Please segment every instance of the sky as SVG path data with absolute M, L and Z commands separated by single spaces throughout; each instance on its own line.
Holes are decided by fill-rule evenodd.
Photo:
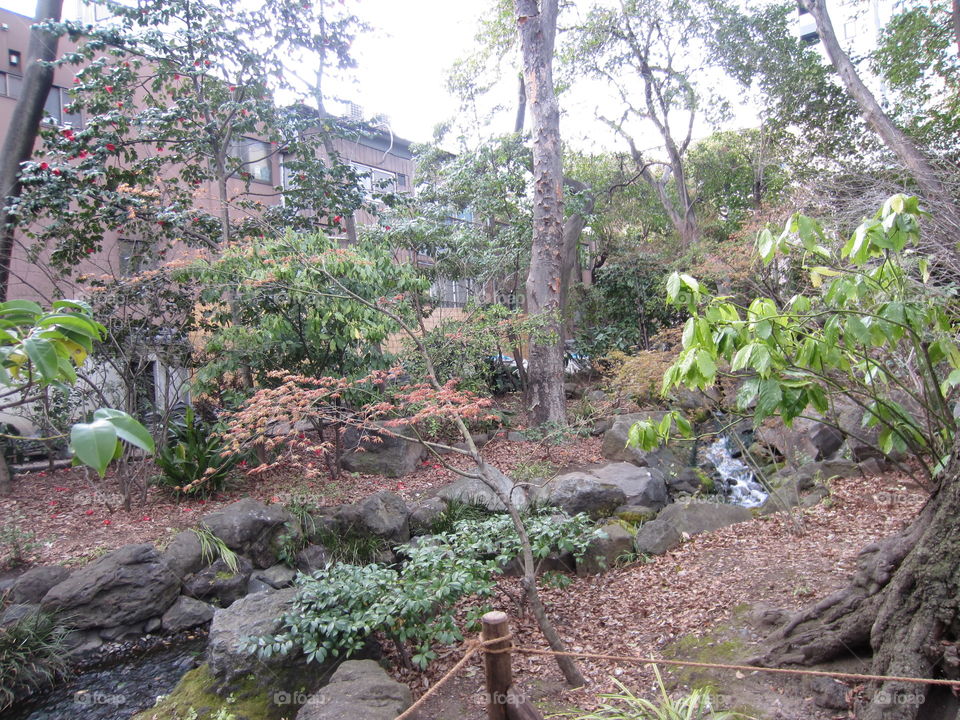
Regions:
M 387 115 L 394 135 L 418 142 L 430 141 L 435 125 L 456 116 L 460 102 L 446 90 L 447 73 L 456 60 L 465 56 L 473 48 L 479 15 L 490 6 L 486 0 L 358 0 L 357 11 L 373 30 L 358 37 L 353 50 L 358 63 L 352 84 L 334 88 L 336 94 L 357 104 L 368 118 L 378 114 Z M 561 121 L 561 134 L 570 146 L 585 150 L 623 150 L 622 143 L 596 119 L 598 105 L 611 90 L 596 84 L 587 84 L 561 99 L 565 112 Z M 512 78 L 498 89 L 498 94 L 486 101 L 490 105 L 503 104 L 504 110 L 493 117 L 492 134 L 512 131 L 516 102 L 516 83 Z M 0 6 L 27 15 L 34 14 L 35 0 L 0 0 Z M 752 115 L 748 112 L 737 118 L 737 126 L 750 125 Z M 74 12 L 79 0 L 65 0 L 65 13 Z M 696 134 L 705 135 L 711 129 L 704 126 Z M 659 139 L 649 136 L 649 143 L 657 146 Z M 332 102 L 329 109 L 336 111 L 338 106 Z

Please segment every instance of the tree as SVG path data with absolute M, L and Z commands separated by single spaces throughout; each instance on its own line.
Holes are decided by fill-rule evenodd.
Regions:
M 527 104 L 533 119 L 533 238 L 530 267 L 526 284 L 526 301 L 528 314 L 544 318 L 545 337 L 532 338 L 529 346 L 528 395 L 527 402 L 534 424 L 566 424 L 563 378 L 564 369 L 561 337 L 563 237 L 563 181 L 559 125 L 559 108 L 555 94 L 552 65 L 559 0 L 516 0 L 516 15 L 521 41 Z
M 766 262 L 785 252 L 802 262 L 809 276 L 809 290 L 797 293 L 782 307 L 771 298 L 758 298 L 742 309 L 725 297 L 712 297 L 694 278 L 676 273 L 668 282 L 669 298 L 686 306 L 692 315 L 683 332 L 683 351 L 664 377 L 664 390 L 679 385 L 704 388 L 712 384 L 728 363 L 729 372 L 748 371 L 736 403 L 742 412 L 751 407 L 755 421 L 777 414 L 789 425 L 794 418 L 811 416 L 830 424 L 836 403 L 848 403 L 862 412 L 864 429 L 845 427 L 846 433 L 876 432 L 875 444 L 882 453 L 909 452 L 919 463 L 931 496 L 915 521 L 899 535 L 863 548 L 852 584 L 802 612 L 772 634 L 758 664 L 819 663 L 867 646 L 873 650 L 872 673 L 881 675 L 924 678 L 950 674 L 958 636 L 956 596 L 960 590 L 960 540 L 955 519 L 960 508 L 960 435 L 953 412 L 960 384 L 960 349 L 951 291 L 932 285 L 926 259 L 914 260 L 907 250 L 919 241 L 921 213 L 916 199 L 897 194 L 889 199 L 877 216 L 863 223 L 837 254 L 819 223 L 800 215 L 793 216 L 780 236 L 765 230 L 757 241 L 760 253 Z M 860 716 L 868 720 L 912 720 L 922 714 L 913 683 L 883 681 Z M 649 447 L 670 431 L 671 422 L 688 431 L 686 420 L 674 413 L 657 427 L 649 423 L 631 428 L 631 440 Z
M 204 248 L 222 247 L 242 235 L 282 234 L 285 227 L 314 228 L 330 226 L 364 202 L 354 171 L 335 157 L 325 158 L 317 110 L 298 104 L 279 107 L 274 96 L 280 91 L 297 98 L 298 87 L 283 71 L 290 58 L 308 58 L 320 52 L 347 59 L 354 17 L 341 8 L 330 10 L 327 5 L 273 0 L 253 10 L 237 0 L 214 3 L 192 0 L 150 1 L 132 8 L 109 2 L 115 23 L 90 27 L 63 22 L 62 31 L 84 40 L 76 52 L 67 54 L 61 62 L 81 64 L 72 91 L 71 111 L 85 114 L 84 128 L 45 129 L 41 161 L 27 164 L 24 175 L 25 191 L 15 209 L 24 222 L 38 221 L 38 228 L 27 235 L 49 249 L 51 265 L 67 273 L 89 254 L 102 250 L 104 236 L 113 231 L 147 248 L 147 257 L 161 256 L 175 237 Z M 282 154 L 287 183 L 272 175 L 272 164 Z
M 14 300 L 0 303 L 0 325 L 3 329 L 0 344 L 0 410 L 6 410 L 36 401 L 47 387 L 66 387 L 77 381 L 77 370 L 92 351 L 94 341 L 102 339 L 105 328 L 94 320 L 88 306 L 79 302 L 62 300 L 54 303 L 51 312 L 30 301 Z M 102 478 L 109 463 L 123 451 L 122 439 L 148 453 L 154 452 L 154 442 L 148 431 L 136 420 L 124 412 L 102 407 L 94 412 L 92 423 L 75 423 L 70 432 L 71 447 L 75 455 L 75 461 L 95 469 Z M 11 489 L 9 469 L 4 459 L 0 457 L 0 495 L 8 495 Z
M 39 0 L 36 15 L 37 24 L 32 28 L 21 94 L 16 104 L 0 155 L 0 300 L 6 300 L 15 231 L 18 224 L 16 214 L 9 212 L 8 208 L 19 194 L 22 187 L 20 177 L 21 165 L 29 160 L 36 142 L 47 99 L 52 86 L 54 72 L 52 62 L 56 59 L 59 36 L 44 23 L 59 22 L 62 9 L 62 0 Z
M 717 113 L 725 104 L 705 88 L 698 78 L 709 72 L 697 53 L 690 49 L 701 43 L 709 16 L 708 9 L 690 2 L 660 2 L 656 0 L 624 0 L 618 9 L 602 6 L 593 7 L 577 32 L 569 63 L 607 82 L 619 98 L 618 109 L 613 117 L 603 117 L 604 122 L 627 143 L 636 173 L 652 188 L 684 245 L 693 245 L 701 235 L 695 207 L 695 197 L 689 182 L 686 159 L 698 117 L 711 109 Z M 665 161 L 650 154 L 638 140 L 650 124 L 659 137 Z

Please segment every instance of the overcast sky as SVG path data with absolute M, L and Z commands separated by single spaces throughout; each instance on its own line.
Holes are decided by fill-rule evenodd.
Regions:
M 381 113 L 389 117 L 393 131 L 398 136 L 421 142 L 430 140 L 434 126 L 456 115 L 459 102 L 446 91 L 446 76 L 450 67 L 473 47 L 479 16 L 491 4 L 486 0 L 359 0 L 357 11 L 373 29 L 357 39 L 353 50 L 358 63 L 353 85 L 339 89 L 339 93 L 361 106 L 367 118 Z M 597 83 L 579 88 L 573 95 L 563 97 L 561 104 L 566 111 L 562 119 L 561 131 L 565 141 L 574 147 L 597 151 L 623 148 L 606 127 L 595 120 L 598 105 L 611 90 Z M 507 108 L 494 119 L 491 135 L 512 130 L 516 99 L 515 81 L 509 80 L 490 104 L 501 103 Z M 0 6 L 32 17 L 35 10 L 35 0 L 0 0 Z M 65 0 L 65 13 L 74 12 L 79 0 Z M 650 145 L 659 145 L 658 138 L 649 137 Z M 750 124 L 749 114 L 737 124 Z M 707 134 L 708 128 L 703 126 L 697 134 Z

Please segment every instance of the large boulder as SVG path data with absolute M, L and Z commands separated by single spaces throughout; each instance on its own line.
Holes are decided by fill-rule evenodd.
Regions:
M 51 588 L 67 579 L 71 573 L 69 569 L 59 566 L 41 566 L 26 571 L 17 578 L 10 589 L 8 599 L 13 604 L 30 604 L 39 603 Z
M 211 672 L 225 688 L 248 676 L 262 678 L 269 683 L 275 675 L 294 669 L 302 670 L 305 664 L 302 654 L 275 655 L 263 660 L 247 651 L 244 646 L 247 638 L 273 635 L 281 630 L 284 614 L 288 611 L 297 591 L 294 587 L 279 590 L 260 592 L 242 598 L 227 608 L 215 610 L 210 629 L 206 657 Z
M 191 529 L 182 531 L 175 536 L 162 553 L 162 557 L 173 572 L 182 579 L 197 572 L 207 565 L 214 558 L 205 558 L 202 549 L 197 533 Z
M 372 660 L 349 660 L 340 665 L 327 685 L 308 699 L 296 715 L 296 720 L 393 720 L 411 705 L 411 693 L 407 686 L 392 679 L 378 663 Z
M 754 516 L 749 509 L 735 505 L 711 502 L 693 501 L 684 501 L 671 504 L 659 513 L 657 520 L 666 522 L 673 526 L 679 533 L 692 536 L 705 532 L 709 532 L 730 525 L 751 520 Z
M 424 455 L 425 449 L 423 445 L 398 438 L 385 432 L 361 433 L 356 428 L 348 428 L 344 434 L 344 446 L 346 450 L 342 457 L 341 464 L 346 470 L 367 474 L 384 475 L 388 477 L 401 477 L 414 471 Z M 392 431 L 404 434 L 404 426 L 388 428 Z
M 172 633 L 205 624 L 211 621 L 216 609 L 210 604 L 194 598 L 181 595 L 167 611 L 162 615 L 161 626 L 165 632 Z
M 437 494 L 442 499 L 448 502 L 458 502 L 470 505 L 480 505 L 491 511 L 501 512 L 507 509 L 497 495 L 486 482 L 478 479 L 462 477 L 452 483 L 440 489 Z M 492 466 L 485 465 L 483 470 L 487 479 L 491 482 L 502 492 L 509 497 L 516 508 L 521 510 L 526 508 L 529 504 L 529 497 L 525 488 L 515 484 L 513 480 Z
M 79 629 L 116 627 L 140 622 L 163 614 L 179 594 L 180 580 L 169 568 L 151 543 L 124 546 L 73 572 L 69 578 L 51 588 L 42 600 L 43 610 L 63 613 L 71 617 L 71 625 Z
M 579 576 L 597 574 L 607 569 L 611 569 L 619 558 L 632 554 L 634 550 L 634 538 L 621 524 L 614 522 L 605 525 L 601 528 L 602 536 L 592 539 L 583 555 L 577 560 L 576 571 Z
M 412 505 L 409 520 L 409 529 L 412 536 L 426 535 L 431 533 L 434 524 L 447 509 L 447 503 L 440 497 L 432 497 Z
M 355 505 L 342 508 L 341 516 L 345 525 L 345 530 L 360 534 L 377 536 L 395 542 L 405 542 L 410 538 L 409 523 L 409 510 L 404 500 L 399 496 L 389 491 L 381 491 L 366 497 Z
M 661 555 L 680 545 L 682 541 L 682 537 L 679 531 L 667 521 L 658 518 L 642 525 L 634 537 L 634 550 L 641 555 Z
M 183 588 L 184 594 L 194 598 L 213 602 L 222 607 L 226 607 L 242 597 L 247 593 L 247 587 L 253 568 L 249 560 L 242 556 L 237 556 L 235 570 L 222 558 L 191 576 L 184 583 Z
M 612 418 L 612 425 L 604 432 L 601 451 L 603 456 L 611 460 L 633 462 L 644 467 L 647 462 L 635 462 L 645 458 L 647 454 L 636 448 L 628 447 L 627 442 L 630 428 L 636 422 L 649 419 L 657 423 L 665 416 L 665 412 L 641 412 L 621 415 Z
M 664 507 L 669 501 L 666 483 L 663 476 L 659 471 L 644 467 L 639 467 L 629 462 L 619 462 L 610 464 L 590 472 L 603 482 L 615 485 L 623 490 L 627 504 L 644 506 L 658 509 Z
M 218 512 L 207 515 L 201 520 L 201 525 L 223 541 L 230 549 L 249 558 L 257 568 L 266 568 L 275 564 L 278 559 L 277 549 L 281 535 L 297 534 L 298 525 L 291 514 L 279 505 L 266 505 L 251 498 L 245 498 L 227 506 Z
M 594 519 L 611 516 L 618 507 L 626 503 L 626 495 L 622 489 L 614 484 L 602 481 L 594 475 L 581 472 L 572 472 L 555 477 L 536 491 L 535 498 L 537 502 L 558 507 L 571 515 L 584 512 Z

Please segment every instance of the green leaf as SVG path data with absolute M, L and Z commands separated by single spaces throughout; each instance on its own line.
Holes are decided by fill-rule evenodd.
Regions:
M 94 412 L 94 419 L 105 419 L 113 425 L 119 438 L 151 454 L 155 452 L 155 446 L 154 439 L 146 428 L 137 420 L 125 412 L 118 410 L 106 408 L 101 408 Z
M 70 447 L 77 459 L 82 463 L 94 469 L 103 477 L 107 467 L 114 456 L 118 442 L 116 427 L 106 419 L 98 419 L 90 423 L 77 423 L 72 427 Z
M 681 282 L 679 273 L 673 272 L 668 277 L 666 284 L 667 297 L 668 301 L 673 303 L 677 302 L 681 288 Z
M 23 347 L 34 366 L 35 370 L 42 380 L 48 382 L 57 378 L 59 374 L 59 357 L 55 347 L 49 340 L 38 338 L 27 338 L 23 343 Z

